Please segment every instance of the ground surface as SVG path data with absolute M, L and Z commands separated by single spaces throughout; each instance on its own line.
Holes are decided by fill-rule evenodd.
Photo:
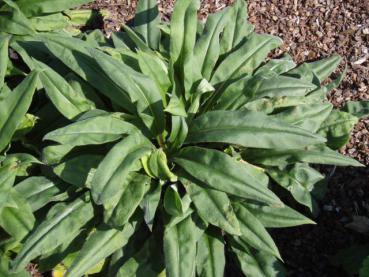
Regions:
M 287 52 L 298 62 L 313 60 L 337 53 L 344 57 L 348 67 L 348 73 L 344 81 L 339 88 L 331 93 L 330 100 L 336 106 L 340 106 L 348 100 L 369 99 L 369 0 L 249 0 L 249 19 L 255 26 L 257 31 L 279 36 L 284 39 L 285 44 L 275 55 Z M 317 225 L 273 231 L 273 235 L 280 249 L 290 276 L 306 277 L 319 276 L 346 276 L 340 268 L 332 266 L 329 258 L 341 248 L 346 247 L 354 243 L 369 241 L 368 237 L 348 228 L 347 225 L 355 219 L 366 219 L 358 216 L 369 217 L 369 167 L 360 169 L 338 169 L 329 181 L 328 192 L 323 200 L 319 202 L 321 211 L 316 220 Z M 108 9 L 111 15 L 105 22 L 105 29 L 107 33 L 119 29 L 121 24 L 132 19 L 136 5 L 136 0 L 97 0 L 87 7 L 98 9 Z M 364 119 L 357 124 L 352 139 L 342 152 L 357 159 L 363 163 L 369 166 L 369 119 Z M 226 0 L 204 0 L 201 6 L 200 16 L 204 17 L 209 12 L 213 12 L 223 8 L 233 2 Z M 164 18 L 169 19 L 173 6 L 173 0 L 160 1 L 160 9 Z M 363 228 L 369 228 L 364 223 Z

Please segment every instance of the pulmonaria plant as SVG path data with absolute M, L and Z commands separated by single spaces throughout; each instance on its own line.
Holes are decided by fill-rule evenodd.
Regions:
M 19 272 L 31 261 L 37 262 L 42 271 L 55 269 L 69 277 L 97 274 L 101 276 L 166 276 L 171 277 L 224 276 L 226 270 L 239 270 L 225 265 L 227 261 L 238 266 L 246 276 L 283 276 L 282 258 L 267 229 L 309 224 L 314 222 L 286 205 L 304 205 L 314 210 L 314 194 L 325 177 L 308 164 L 328 164 L 342 166 L 361 166 L 357 162 L 334 151 L 346 143 L 357 118 L 348 113 L 335 110 L 326 98 L 326 94 L 340 83 L 344 73 L 327 85 L 320 85 L 337 67 L 341 60 L 338 56 L 297 66 L 289 56 L 266 60 L 269 52 L 281 45 L 282 41 L 276 37 L 254 33 L 247 19 L 245 1 L 239 0 L 232 6 L 209 16 L 205 23 L 197 19 L 198 0 L 177 0 L 170 24 L 160 22 L 156 0 L 140 0 L 133 27 L 124 26 L 124 32 L 114 33 L 109 40 L 95 32 L 76 39 L 64 32 L 40 33 L 22 43 L 19 53 L 28 67 L 35 70 L 39 80 L 37 84 L 46 107 L 39 110 L 37 115 L 43 125 L 41 133 L 45 133 L 39 176 L 30 176 L 13 187 L 23 193 L 33 209 L 35 223 L 27 235 L 12 250 L 10 268 L 12 272 Z M 34 46 L 36 41 L 41 46 L 36 56 Z

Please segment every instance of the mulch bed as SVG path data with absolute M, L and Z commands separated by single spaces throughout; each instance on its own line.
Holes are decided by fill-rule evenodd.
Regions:
M 347 75 L 340 87 L 332 92 L 329 97 L 330 101 L 337 107 L 349 100 L 369 99 L 369 0 L 249 0 L 249 20 L 254 24 L 257 31 L 278 36 L 284 40 L 284 45 L 274 53 L 278 55 L 287 52 L 299 63 L 318 59 L 337 53 L 344 57 L 344 62 L 341 66 L 341 71 L 346 63 L 348 68 Z M 337 169 L 328 184 L 328 191 L 324 199 L 319 202 L 321 212 L 316 219 L 317 225 L 299 227 L 273 231 L 273 235 L 280 249 L 290 276 L 306 277 L 319 276 L 346 276 L 341 268 L 335 267 L 331 264 L 331 257 L 340 249 L 355 243 L 369 242 L 368 237 L 345 227 L 348 223 L 352 221 L 354 216 L 369 216 L 369 167 L 357 169 L 349 168 Z M 106 9 L 110 11 L 110 16 L 104 21 L 104 29 L 107 34 L 119 29 L 122 24 L 132 19 L 137 4 L 137 0 L 98 0 L 85 7 L 99 10 Z M 356 126 L 351 140 L 341 152 L 358 160 L 364 164 L 369 166 L 369 119 L 362 119 Z M 201 3 L 200 17 L 205 17 L 208 13 L 222 9 L 234 1 L 228 0 L 206 0 Z M 160 11 L 164 19 L 168 19 L 173 9 L 174 0 L 160 1 Z

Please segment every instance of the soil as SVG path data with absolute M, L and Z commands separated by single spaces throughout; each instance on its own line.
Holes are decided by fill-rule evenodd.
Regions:
M 346 77 L 338 89 L 331 92 L 329 99 L 338 108 L 349 100 L 369 99 L 369 0 L 248 0 L 249 20 L 255 25 L 256 31 L 275 35 L 281 37 L 284 41 L 284 45 L 274 53 L 275 57 L 287 52 L 299 63 L 318 59 L 337 53 L 344 57 L 340 70 L 347 64 L 348 69 Z M 338 168 L 328 183 L 328 189 L 324 198 L 318 202 L 320 213 L 316 219 L 317 225 L 313 225 L 272 231 L 273 235 L 284 259 L 289 276 L 305 277 L 316 276 L 347 276 L 341 268 L 332 265 L 331 260 L 338 250 L 356 243 L 369 242 L 368 236 L 347 227 L 355 219 L 365 219 L 369 218 L 369 167 L 364 168 Z M 137 0 L 98 0 L 84 7 L 100 10 L 104 9 L 109 10 L 110 14 L 105 20 L 103 28 L 108 35 L 113 31 L 119 30 L 122 24 L 131 20 L 137 4 Z M 369 166 L 369 118 L 361 120 L 356 126 L 351 140 L 340 152 L 358 160 L 364 164 Z M 208 13 L 222 9 L 234 1 L 228 0 L 207 0 L 202 2 L 199 17 L 205 17 Z M 173 8 L 174 0 L 159 1 L 161 16 L 168 21 Z

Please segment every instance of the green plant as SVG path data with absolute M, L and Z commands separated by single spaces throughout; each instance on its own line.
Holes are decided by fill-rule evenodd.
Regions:
M 223 276 L 226 260 L 235 261 L 246 276 L 283 276 L 280 254 L 266 228 L 279 228 L 314 223 L 309 219 L 283 203 L 297 204 L 293 199 L 313 210 L 312 192 L 324 176 L 307 164 L 332 164 L 342 166 L 361 166 L 358 162 L 333 151 L 344 145 L 357 118 L 332 108 L 325 95 L 340 83 L 344 74 L 327 85 L 320 85 L 335 69 L 341 60 L 336 56 L 316 62 L 296 66 L 289 56 L 265 61 L 269 52 L 281 45 L 281 40 L 273 36 L 256 34 L 247 22 L 245 2 L 240 0 L 233 6 L 209 16 L 205 24 L 197 20 L 198 0 L 177 0 L 170 24 L 161 23 L 155 0 L 140 0 L 134 27 L 124 26 L 124 32 L 113 34 L 111 41 L 96 33 L 74 38 L 65 33 L 38 33 L 30 40 L 25 40 L 18 50 L 26 64 L 39 75 L 39 89 L 43 89 L 47 96 L 38 112 L 44 123 L 38 130 L 44 137 L 45 145 L 35 138 L 32 143 L 43 147 L 42 162 L 38 172 L 11 188 L 23 191 L 35 215 L 35 224 L 26 237 L 11 249 L 11 271 L 19 272 L 31 261 L 36 261 L 42 270 L 59 269 L 66 270 L 65 276 L 74 277 L 100 272 L 101 276 Z M 49 114 L 58 119 L 57 128 L 51 125 Z M 292 197 L 279 189 L 276 184 L 291 192 Z M 34 40 L 44 46 L 35 51 Z M 9 170 L 3 161 L 1 169 L 7 174 Z M 45 117 L 45 108 L 52 111 Z M 345 123 L 338 126 L 338 119 Z

